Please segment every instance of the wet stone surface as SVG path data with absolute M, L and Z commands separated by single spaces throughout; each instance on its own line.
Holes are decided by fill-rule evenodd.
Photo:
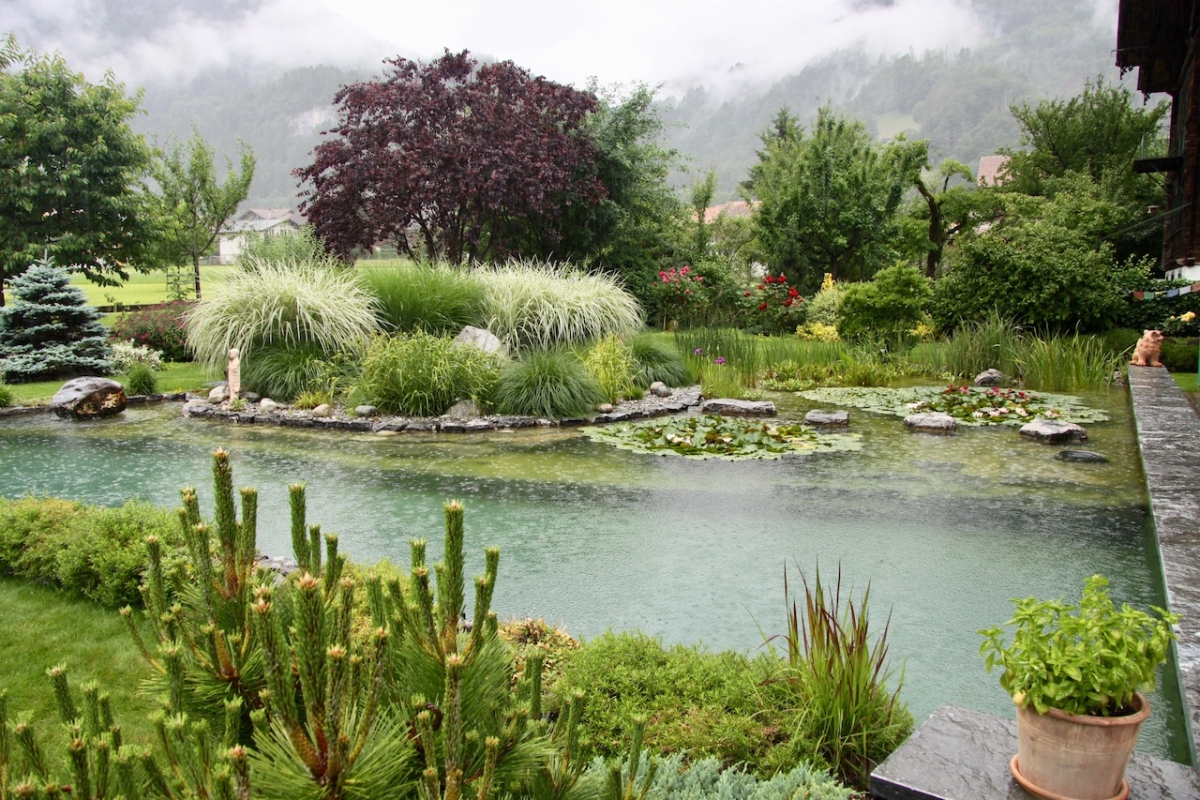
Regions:
M 1177 658 L 1184 689 L 1184 699 L 1195 749 L 1200 750 L 1200 629 L 1200 453 L 1200 420 L 1168 371 L 1164 369 L 1129 369 L 1129 382 L 1140 450 L 1163 568 L 1169 609 L 1184 616 L 1178 627 Z
M 1016 719 L 1006 719 L 977 711 L 944 705 L 936 709 L 914 734 L 873 771 L 870 782 L 871 796 L 885 800 L 1032 800 L 1032 796 L 1012 778 L 1009 763 L 1017 748 Z M 1135 753 L 1125 771 L 1131 797 L 1140 800 L 1193 800 L 1200 797 L 1200 773 L 1185 765 Z

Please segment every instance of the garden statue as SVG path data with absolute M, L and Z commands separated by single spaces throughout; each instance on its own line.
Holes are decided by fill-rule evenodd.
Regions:
M 1159 367 L 1163 366 L 1159 360 L 1163 338 L 1163 334 L 1158 330 L 1145 330 L 1143 336 L 1136 344 L 1131 365 L 1140 366 Z
M 226 372 L 227 392 L 228 400 L 233 400 L 238 398 L 240 391 L 240 363 L 239 352 L 237 348 L 231 348 L 229 351 L 229 359 Z

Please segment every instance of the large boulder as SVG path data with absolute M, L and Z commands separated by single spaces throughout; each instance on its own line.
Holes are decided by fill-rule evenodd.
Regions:
M 814 409 L 807 412 L 804 419 L 805 424 L 812 426 L 827 427 L 844 427 L 849 425 L 849 412 L 844 410 L 828 410 Z
M 505 354 L 502 341 L 489 331 L 472 326 L 466 326 L 455 339 L 456 343 L 468 344 L 488 353 L 495 353 L 503 356 Z
M 994 387 L 1007 385 L 1010 379 L 1001 371 L 993 368 L 989 368 L 976 376 L 974 380 L 974 385 L 978 387 Z
M 79 377 L 71 380 L 64 384 L 53 397 L 49 406 L 51 411 L 61 417 L 85 419 L 111 416 L 123 412 L 128 404 L 124 388 L 120 383 L 106 378 L 94 377 Z
M 751 401 L 722 398 L 714 398 L 706 401 L 701 405 L 700 412 L 706 414 L 717 414 L 725 416 L 742 416 L 746 417 L 767 416 L 775 416 L 777 412 L 775 404 L 769 401 Z

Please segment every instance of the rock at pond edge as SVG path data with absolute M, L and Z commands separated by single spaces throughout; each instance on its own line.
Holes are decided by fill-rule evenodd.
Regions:
M 739 416 L 743 417 L 766 416 L 775 416 L 777 412 L 775 404 L 769 401 L 751 401 L 723 398 L 713 398 L 703 402 L 699 411 L 704 414 L 718 414 L 724 416 Z
M 1049 444 L 1058 444 L 1076 441 L 1087 441 L 1087 435 L 1085 429 L 1078 424 L 1057 420 L 1038 418 L 1021 427 L 1018 431 L 1020 435 Z
M 906 428 L 921 432 L 944 434 L 954 434 L 957 430 L 957 421 L 951 416 L 942 412 L 926 412 L 910 415 L 904 418 L 903 423 Z
M 79 377 L 66 382 L 51 399 L 49 409 L 58 416 L 81 419 L 107 417 L 123 412 L 128 404 L 124 388 L 120 383 L 106 378 L 94 377 Z

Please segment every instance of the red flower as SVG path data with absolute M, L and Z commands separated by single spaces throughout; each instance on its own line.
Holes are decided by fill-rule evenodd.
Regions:
M 753 293 L 749 290 L 744 293 L 744 296 L 749 296 Z
M 765 287 L 763 284 L 759 284 L 757 288 L 761 291 L 765 289 Z
M 783 305 L 787 307 L 789 307 L 793 304 L 793 300 L 789 297 L 783 301 Z
M 794 298 L 798 296 L 799 294 L 798 290 L 791 286 L 788 291 L 789 297 Z
M 768 304 L 766 303 L 763 303 L 757 307 L 759 311 L 764 311 L 768 308 Z

